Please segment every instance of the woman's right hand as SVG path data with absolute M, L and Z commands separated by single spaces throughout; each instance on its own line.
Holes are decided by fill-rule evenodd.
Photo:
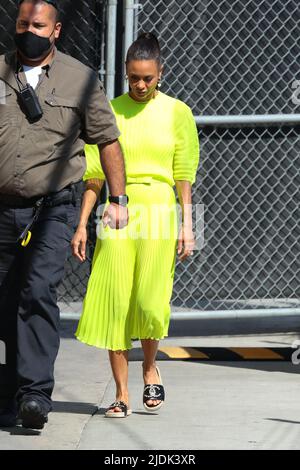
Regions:
M 86 226 L 78 226 L 78 227 L 75 233 L 71 242 L 72 254 L 75 257 L 80 261 L 83 262 L 86 260 L 86 249 L 87 235 L 87 231 Z
M 183 224 L 180 229 L 178 240 L 178 243 L 177 252 L 179 256 L 179 261 L 183 261 L 187 258 L 193 255 L 193 251 L 195 248 L 195 239 L 192 227 L 192 220 L 190 220 L 187 224 Z

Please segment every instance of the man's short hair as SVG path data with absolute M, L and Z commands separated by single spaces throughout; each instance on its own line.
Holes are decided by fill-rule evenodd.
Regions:
M 50 5 L 52 5 L 56 10 L 56 15 L 55 20 L 57 23 L 60 19 L 60 16 L 58 8 L 57 1 L 55 0 L 19 0 L 19 8 L 24 1 L 26 1 L 31 2 L 36 4 L 43 3 Z
M 58 10 L 57 2 L 54 0 L 37 0 L 37 4 L 40 1 L 51 5 Z M 19 0 L 19 6 L 25 1 L 23 0 Z

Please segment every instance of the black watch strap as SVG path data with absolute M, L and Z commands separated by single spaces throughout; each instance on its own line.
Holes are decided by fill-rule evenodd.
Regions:
M 123 206 L 127 206 L 129 199 L 127 195 L 121 195 L 119 196 L 109 196 L 109 201 L 110 203 L 114 203 Z

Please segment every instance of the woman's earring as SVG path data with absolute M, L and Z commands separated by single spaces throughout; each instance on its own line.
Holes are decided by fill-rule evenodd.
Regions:
M 125 80 L 128 81 L 128 75 L 126 74 L 125 76 Z
M 157 84 L 157 87 L 160 88 L 161 88 L 162 84 L 161 85 L 161 80 L 160 78 Z

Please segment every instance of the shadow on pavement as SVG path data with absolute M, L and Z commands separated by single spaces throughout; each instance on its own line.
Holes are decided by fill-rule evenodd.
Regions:
M 78 402 L 54 401 L 52 413 L 61 413 L 80 414 L 84 414 L 92 416 L 98 412 L 98 408 L 95 404 Z M 18 425 L 14 427 L 0 427 L 0 431 L 9 433 L 10 435 L 19 436 L 37 436 L 41 434 L 41 431 L 36 430 L 32 429 L 26 429 Z
M 79 402 L 54 401 L 53 404 L 53 408 L 52 412 L 55 413 L 62 413 L 83 414 L 92 415 L 98 412 L 98 408 L 95 404 Z
M 41 431 L 31 429 L 27 429 L 20 426 L 22 425 L 17 425 L 19 426 L 11 427 L 0 427 L 0 432 L 4 432 L 8 433 L 12 436 L 37 436 L 41 435 Z
M 63 320 L 60 324 L 60 336 L 61 338 L 72 339 L 76 340 L 75 336 L 76 328 L 77 330 L 78 321 L 69 320 L 67 321 Z
M 293 424 L 300 424 L 300 421 L 296 421 L 288 420 L 273 418 L 265 418 L 265 420 L 279 422 Z
M 169 337 L 180 337 L 217 336 L 226 335 L 226 336 L 280 333 L 300 333 L 300 326 L 295 322 L 295 318 L 291 318 L 287 317 L 285 321 L 272 319 L 272 318 L 259 319 L 211 320 L 201 320 L 171 321 L 169 332 Z M 61 320 L 61 337 L 66 338 L 75 339 L 75 332 L 79 321 L 67 320 Z
M 133 409 L 132 414 L 133 415 L 144 415 L 149 417 L 154 416 L 158 416 L 159 413 L 152 413 L 141 411 L 134 411 Z M 102 408 L 102 407 L 98 409 L 97 415 L 103 415 L 104 417 L 106 410 L 106 408 Z M 119 419 L 117 418 L 111 418 L 114 419 Z
M 235 335 L 246 335 L 261 334 L 300 332 L 300 327 L 299 320 L 294 317 L 286 317 L 284 320 L 272 318 L 238 319 L 231 320 L 225 319 L 199 320 L 171 321 L 169 331 L 169 337 L 179 337 L 188 336 L 192 337 L 199 336 L 215 336 L 224 335 L 228 336 Z
M 292 374 L 300 374 L 300 366 L 294 365 L 292 363 L 284 361 L 246 361 L 248 360 L 240 361 L 215 361 L 187 360 L 187 362 L 192 362 L 195 364 L 203 364 L 205 361 L 205 365 L 210 366 L 221 366 L 235 368 L 257 370 L 267 372 L 280 372 Z M 181 361 L 185 363 L 185 360 Z

